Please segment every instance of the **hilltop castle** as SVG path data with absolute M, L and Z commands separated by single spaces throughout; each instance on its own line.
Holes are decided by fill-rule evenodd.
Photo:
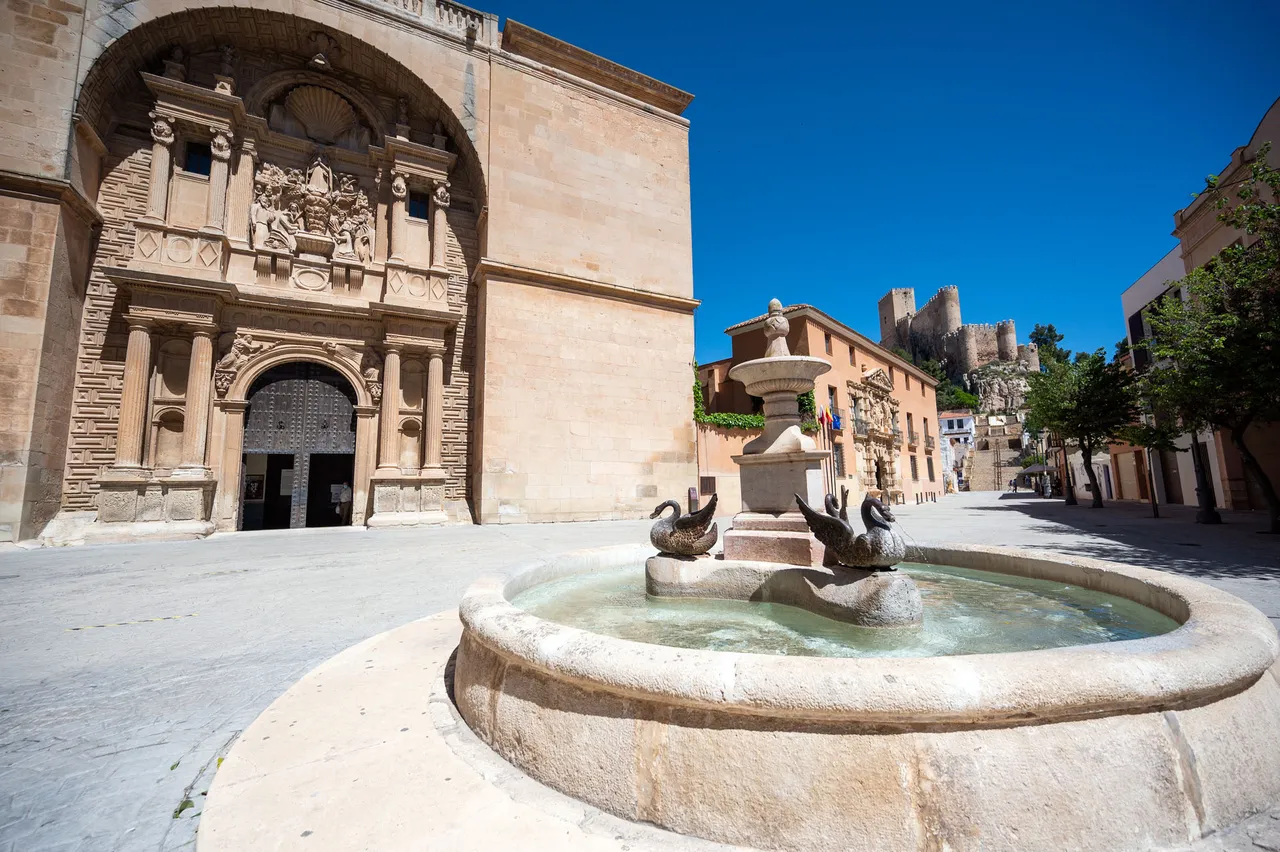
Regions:
M 1039 371 L 1039 356 L 1035 343 L 1018 344 L 1015 323 L 1010 319 L 993 324 L 962 324 L 958 289 L 955 285 L 941 288 L 917 311 L 913 288 L 894 288 L 879 300 L 881 345 L 889 349 L 900 347 L 915 357 L 939 360 L 953 380 L 960 381 L 973 371 L 992 362 L 1012 362 L 1026 361 L 1030 370 Z

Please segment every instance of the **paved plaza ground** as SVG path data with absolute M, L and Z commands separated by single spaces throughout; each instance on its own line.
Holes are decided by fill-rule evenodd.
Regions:
M 0 852 L 43 852 L 47 850 L 167 850 L 192 847 L 202 803 L 219 755 L 268 704 L 312 668 L 356 642 L 429 614 L 453 608 L 470 580 L 564 550 L 646 540 L 649 521 L 525 526 L 456 527 L 371 532 L 348 529 L 231 534 L 203 541 L 0 552 L 4 629 L 0 633 Z M 980 493 L 949 496 L 940 503 L 897 508 L 902 528 L 918 541 L 1020 545 L 1134 563 L 1199 578 L 1253 602 L 1280 627 L 1280 540 L 1260 534 L 1263 518 L 1228 514 L 1225 527 L 1197 527 L 1184 507 L 1162 507 L 1164 519 L 1151 519 L 1149 507 L 1117 504 L 1100 511 L 1022 495 Z M 1265 816 L 1231 837 L 1215 838 L 1207 849 L 1280 849 L 1280 820 Z

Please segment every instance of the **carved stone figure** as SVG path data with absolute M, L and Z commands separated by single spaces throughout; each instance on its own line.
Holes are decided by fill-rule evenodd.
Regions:
M 224 396 L 232 385 L 239 370 L 253 358 L 275 346 L 275 342 L 255 341 L 251 333 L 237 333 L 229 349 L 215 365 L 214 374 L 214 386 L 219 397 Z
M 215 370 L 235 373 L 255 356 L 272 348 L 275 344 L 271 342 L 255 341 L 251 333 L 238 333 L 229 349 L 216 364 Z
M 215 159 L 225 161 L 229 160 L 231 153 L 231 145 L 229 137 L 226 133 L 213 128 L 213 133 L 210 144 L 211 156 Z
M 825 514 L 815 511 L 797 494 L 797 503 L 811 531 L 818 540 L 825 545 L 842 565 L 876 571 L 893 571 L 897 564 L 905 560 L 907 551 L 905 540 L 890 524 L 895 520 L 894 515 L 880 500 L 867 495 L 862 504 L 861 515 L 867 533 L 855 535 L 847 514 L 848 489 L 842 487 L 841 505 L 837 511 L 834 495 L 827 495 L 825 502 Z
M 381 357 L 370 347 L 365 349 L 361 364 L 362 368 L 362 374 L 374 404 L 379 404 L 384 389 L 381 381 L 381 374 L 383 363 Z
M 161 116 L 154 112 L 150 112 L 149 116 L 153 121 L 151 129 L 152 140 L 166 146 L 172 144 L 175 137 L 171 119 L 165 116 Z
M 661 553 L 682 556 L 697 556 L 707 553 L 718 539 L 718 529 L 713 519 L 718 499 L 714 493 L 707 505 L 698 511 L 682 516 L 679 502 L 671 499 L 656 507 L 650 518 L 659 518 L 651 529 L 650 536 L 651 542 Z M 674 510 L 670 516 L 660 517 L 669 506 Z
M 252 239 L 254 248 L 270 248 L 294 253 L 299 248 L 294 234 L 300 231 L 327 237 L 334 240 L 336 257 L 367 262 L 372 258 L 374 215 L 368 196 L 360 187 L 356 176 L 334 172 L 322 156 L 317 156 L 305 172 L 298 169 L 285 169 L 270 163 L 263 163 L 255 177 L 255 199 L 251 207 Z
M 783 313 L 781 302 L 777 299 L 772 299 L 769 304 L 768 316 L 764 324 L 764 332 L 767 342 L 765 358 L 790 356 L 789 348 L 786 337 L 790 329 L 789 322 Z

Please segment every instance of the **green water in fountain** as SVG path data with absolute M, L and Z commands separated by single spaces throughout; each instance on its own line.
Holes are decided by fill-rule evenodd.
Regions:
M 845 625 L 787 605 L 718 600 L 657 598 L 646 596 L 643 565 L 562 578 L 523 591 L 511 603 L 546 620 L 622 639 L 685 648 L 781 655 L 840 657 L 917 657 L 1022 651 L 1135 639 L 1166 633 L 1179 626 L 1173 619 L 1127 599 L 1060 583 L 953 567 L 907 563 L 900 567 L 916 580 L 924 602 L 924 626 L 907 630 L 878 630 Z

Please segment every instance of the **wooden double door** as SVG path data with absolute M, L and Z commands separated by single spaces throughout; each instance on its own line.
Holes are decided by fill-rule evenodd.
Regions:
M 353 488 L 354 456 L 356 445 L 355 393 L 346 379 L 330 367 L 310 362 L 294 362 L 273 367 L 258 378 L 250 389 L 245 420 L 241 524 L 244 529 L 294 528 L 337 525 L 351 522 L 339 502 L 343 487 Z

